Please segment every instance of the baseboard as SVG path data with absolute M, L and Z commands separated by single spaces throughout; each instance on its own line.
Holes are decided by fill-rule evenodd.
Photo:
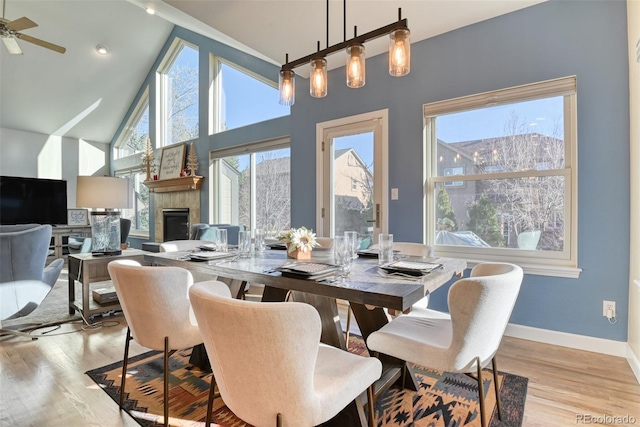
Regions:
M 505 332 L 506 336 L 518 338 L 566 347 L 620 357 L 628 358 L 628 346 L 627 342 L 617 341 L 568 333 L 549 330 L 513 324 L 509 324 Z
M 640 360 L 636 354 L 634 353 L 629 344 L 627 344 L 627 351 L 626 358 L 638 382 L 639 384 L 640 382 Z

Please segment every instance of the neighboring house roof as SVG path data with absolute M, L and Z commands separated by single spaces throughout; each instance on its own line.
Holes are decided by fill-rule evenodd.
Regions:
M 341 205 L 350 210 L 361 210 L 366 209 L 364 205 L 356 196 L 344 195 L 340 195 L 336 194 L 335 199 L 336 205 Z
M 334 159 L 337 159 L 350 152 L 354 157 L 359 164 L 360 166 L 367 174 L 371 178 L 372 174 L 369 169 L 369 168 L 358 154 L 357 151 L 352 148 L 346 148 L 348 149 L 343 149 L 335 150 L 334 153 Z

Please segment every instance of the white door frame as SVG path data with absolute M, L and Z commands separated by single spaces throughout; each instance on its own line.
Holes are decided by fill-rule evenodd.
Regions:
M 380 228 L 382 233 L 388 232 L 388 158 L 388 109 L 374 111 L 315 124 L 316 125 L 316 232 L 318 236 L 324 236 L 328 237 L 329 230 L 325 230 L 323 216 L 325 183 L 324 174 L 323 138 L 325 130 L 336 127 L 343 126 L 360 122 L 379 120 L 381 128 L 381 147 L 374 149 L 374 179 L 375 181 L 374 188 L 379 184 L 380 192 L 380 211 L 381 215 L 380 222 Z M 324 215 L 331 215 L 328 211 Z

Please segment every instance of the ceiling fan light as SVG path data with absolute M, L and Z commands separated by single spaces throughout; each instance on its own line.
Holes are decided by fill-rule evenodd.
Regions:
M 279 104 L 286 106 L 290 106 L 294 105 L 295 101 L 295 73 L 291 70 L 281 70 L 279 74 Z
M 390 33 L 389 52 L 389 74 L 392 76 L 406 76 L 410 71 L 410 32 L 407 28 L 395 30 Z
M 346 48 L 347 55 L 346 72 L 347 82 L 347 86 L 353 88 L 358 88 L 365 85 L 365 50 L 363 44 L 354 44 Z
M 2 39 L 4 43 L 10 54 L 17 55 L 22 55 L 23 53 L 15 38 L 13 37 L 3 37 Z
M 321 98 L 327 96 L 327 62 L 325 58 L 315 58 L 310 61 L 311 72 L 310 75 L 310 95 L 315 98 Z
M 103 45 L 100 45 L 96 46 L 96 52 L 101 55 L 107 55 L 109 51 L 107 47 Z

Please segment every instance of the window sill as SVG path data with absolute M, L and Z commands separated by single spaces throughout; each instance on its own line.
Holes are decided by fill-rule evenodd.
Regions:
M 577 267 L 572 267 L 552 265 L 529 264 L 511 260 L 505 260 L 502 262 L 511 262 L 520 266 L 526 275 L 535 275 L 555 277 L 570 278 L 578 279 L 582 269 Z M 472 260 L 467 260 L 467 267 L 471 268 L 483 262 L 490 262 L 492 261 Z

